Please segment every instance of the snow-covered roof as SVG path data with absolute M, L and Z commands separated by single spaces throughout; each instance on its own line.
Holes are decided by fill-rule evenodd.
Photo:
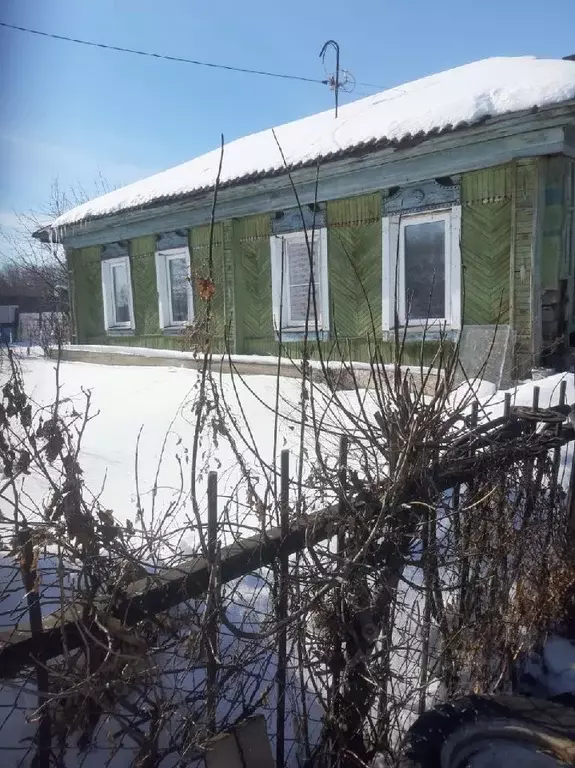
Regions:
M 332 158 L 352 150 L 389 143 L 392 147 L 410 138 L 465 127 L 486 118 L 548 106 L 575 99 L 575 61 L 522 57 L 510 58 L 500 57 L 479 61 L 411 82 L 344 105 L 335 119 L 333 109 L 276 127 L 275 133 L 288 165 L 293 168 L 322 159 Z M 52 227 L 58 227 L 213 188 L 216 181 L 220 153 L 217 149 L 177 166 L 94 199 L 63 214 L 52 223 Z M 230 142 L 226 144 L 220 181 L 227 184 L 283 171 L 285 165 L 271 128 Z

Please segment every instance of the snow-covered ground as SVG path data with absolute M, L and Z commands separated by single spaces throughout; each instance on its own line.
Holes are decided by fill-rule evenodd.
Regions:
M 127 367 L 62 362 L 59 369 L 60 399 L 82 412 L 86 402 L 84 391 L 90 391 L 92 419 L 85 430 L 80 457 L 86 488 L 99 495 L 102 505 L 112 510 L 118 521 L 134 520 L 139 496 L 144 518 L 150 527 L 157 524 L 162 510 L 178 496 L 182 486 L 189 492 L 189 466 L 195 430 L 194 409 L 199 373 L 192 370 L 164 367 Z M 221 396 L 240 417 L 239 401 L 252 434 L 243 431 L 246 442 L 238 446 L 251 466 L 258 464 L 248 443 L 254 445 L 267 462 L 272 459 L 276 380 L 269 376 L 253 376 L 243 381 L 224 374 L 219 387 Z M 225 497 L 233 493 L 241 474 L 237 461 L 229 445 L 221 436 L 217 444 L 209 431 L 202 437 L 199 468 L 218 471 L 218 488 L 220 496 Z M 56 367 L 54 362 L 38 357 L 21 359 L 26 390 L 40 407 L 50 405 L 56 394 Z M 297 414 L 300 389 L 297 380 L 281 379 L 280 410 L 288 419 Z M 281 419 L 279 425 L 279 447 L 295 448 L 299 434 L 293 423 Z M 193 527 L 191 505 L 184 497 L 171 523 L 173 529 L 182 526 Z M 237 508 L 238 524 L 249 530 L 258 523 L 252 511 L 240 499 Z M 27 485 L 28 491 L 40 501 L 44 487 L 40 481 L 32 477 Z M 198 501 L 204 507 L 205 473 L 198 483 Z M 192 536 L 183 531 L 182 546 Z
M 179 458 L 183 461 L 185 488 L 189 488 L 189 479 L 185 476 L 194 437 L 195 425 L 194 406 L 199 378 L 198 371 L 171 367 L 103 366 L 89 363 L 61 362 L 59 371 L 60 397 L 82 412 L 86 401 L 82 390 L 90 392 L 92 419 L 85 430 L 80 457 L 86 487 L 99 495 L 102 503 L 122 522 L 135 516 L 139 492 L 144 514 L 152 524 L 152 514 L 158 515 L 160 506 L 179 492 L 181 481 Z M 220 395 L 240 421 L 238 446 L 249 466 L 259 469 L 254 447 L 268 464 L 273 461 L 276 378 L 269 375 L 242 377 L 216 374 Z M 200 468 L 218 470 L 218 488 L 222 498 L 233 494 L 241 475 L 237 460 L 227 441 L 220 435 L 216 442 L 209 433 L 202 436 Z M 297 379 L 281 378 L 279 382 L 279 411 L 277 451 L 286 448 L 298 456 L 301 384 Z M 56 394 L 56 364 L 43 358 L 23 356 L 21 361 L 26 389 L 39 407 L 51 405 Z M 337 446 L 337 433 L 344 426 L 341 415 L 328 402 L 324 389 L 315 386 L 319 416 L 326 412 L 324 447 Z M 573 374 L 559 374 L 539 382 L 541 408 L 558 402 L 560 381 L 567 380 L 567 402 L 575 402 L 575 385 Z M 475 385 L 478 397 L 484 405 L 479 417 L 495 417 L 503 413 L 503 394 L 486 381 Z M 514 405 L 531 405 L 534 384 L 529 382 L 512 391 Z M 236 507 L 239 525 L 258 526 L 254 511 L 241 504 Z M 338 392 L 338 398 L 356 412 L 358 404 L 356 393 Z M 183 502 L 173 525 L 191 522 L 189 505 Z M 376 408 L 370 394 L 366 392 L 364 404 L 368 414 Z M 456 402 L 467 395 L 463 386 L 452 398 Z M 198 485 L 198 501 L 206 486 L 203 477 Z M 157 484 L 158 490 L 152 513 L 152 489 Z M 33 480 L 28 490 L 34 494 Z M 292 475 L 297 469 L 292 460 Z M 42 489 L 37 487 L 39 501 Z

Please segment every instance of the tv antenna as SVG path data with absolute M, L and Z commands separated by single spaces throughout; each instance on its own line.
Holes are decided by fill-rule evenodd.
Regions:
M 335 117 L 338 117 L 339 95 L 339 91 L 352 92 L 355 86 L 355 79 L 352 74 L 345 70 L 340 69 L 340 50 L 339 45 L 335 40 L 329 39 L 323 46 L 319 55 L 323 61 L 325 70 L 325 58 L 327 50 L 330 47 L 334 49 L 336 58 L 336 66 L 335 73 L 330 73 L 326 70 L 327 79 L 321 82 L 327 85 L 334 91 L 335 101 Z

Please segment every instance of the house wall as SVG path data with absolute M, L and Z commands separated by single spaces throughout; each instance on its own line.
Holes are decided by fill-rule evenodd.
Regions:
M 536 231 L 533 224 L 537 206 L 539 160 L 531 159 L 461 175 L 463 298 L 463 323 L 470 325 L 490 325 L 512 323 L 518 332 L 517 365 L 524 368 L 531 363 L 533 342 L 532 273 Z M 332 340 L 319 343 L 325 356 L 369 360 L 375 339 L 379 340 L 384 357 L 391 353 L 391 344 L 382 341 L 381 318 L 382 260 L 381 193 L 328 202 L 326 208 Z M 213 232 L 213 273 L 216 290 L 212 304 L 214 349 L 249 354 L 277 354 L 272 318 L 270 233 L 272 215 L 260 215 L 216 223 Z M 135 334 L 110 336 L 104 331 L 99 248 L 91 247 L 69 252 L 78 343 L 102 343 L 182 349 L 182 336 L 159 331 L 153 236 L 131 239 L 130 250 L 136 326 Z M 558 268 L 550 265 L 557 263 L 557 212 L 553 210 L 556 179 L 565 175 L 551 163 L 544 214 L 542 286 L 552 285 Z M 189 236 L 196 316 L 206 311 L 206 305 L 197 294 L 196 278 L 208 275 L 210 226 L 190 228 Z M 417 340 L 409 343 L 407 360 L 418 360 L 421 343 Z M 301 343 L 286 343 L 286 354 L 301 357 Z M 427 357 L 432 356 L 435 344 L 427 344 Z
M 548 158 L 546 165 L 541 245 L 542 334 L 544 347 L 551 347 L 557 336 L 572 331 L 574 327 L 573 302 L 574 289 L 573 278 L 575 255 L 574 223 L 575 173 L 575 164 L 573 160 L 562 156 Z

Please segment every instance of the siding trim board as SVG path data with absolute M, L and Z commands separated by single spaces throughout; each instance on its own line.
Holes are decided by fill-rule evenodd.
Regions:
M 531 343 L 531 355 L 534 366 L 538 361 L 539 355 L 542 349 L 542 294 L 541 289 L 542 277 L 541 272 L 545 214 L 546 214 L 546 181 L 548 169 L 548 163 L 546 158 L 538 158 L 535 171 L 534 206 L 532 221 L 531 256 L 530 310 L 532 324 Z
M 514 296 L 513 302 L 514 312 L 512 319 L 512 326 L 517 333 L 514 360 L 514 379 L 526 374 L 535 362 L 533 357 L 531 302 L 532 279 L 531 274 L 532 262 L 533 219 L 535 206 L 537 167 L 537 160 L 523 160 L 516 163 L 514 177 L 515 191 L 514 195 L 515 211 L 513 238 L 515 242 L 515 259 L 512 289 Z

